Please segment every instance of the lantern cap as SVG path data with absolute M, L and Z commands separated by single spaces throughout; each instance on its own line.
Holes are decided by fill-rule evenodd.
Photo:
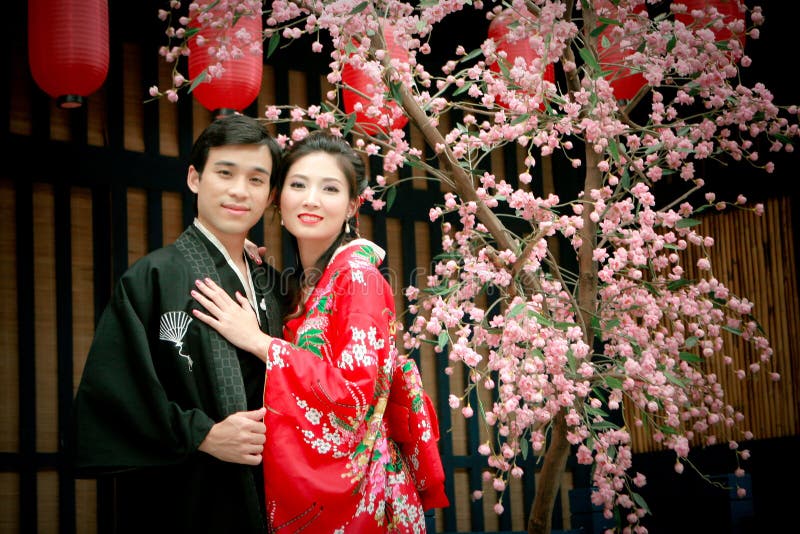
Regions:
M 57 98 L 57 104 L 59 108 L 66 109 L 76 109 L 82 107 L 85 101 L 84 97 L 79 95 L 69 94 L 67 95 L 62 95 Z
M 240 113 L 237 109 L 223 107 L 215 109 L 212 113 L 214 119 L 224 118 L 233 115 Z

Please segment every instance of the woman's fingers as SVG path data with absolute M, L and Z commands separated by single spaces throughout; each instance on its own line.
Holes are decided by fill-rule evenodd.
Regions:
M 191 295 L 212 315 L 217 319 L 221 319 L 222 316 L 229 307 L 237 304 L 209 278 L 204 280 L 196 280 L 196 284 L 197 290 L 192 290 Z
M 197 309 L 193 309 L 192 312 L 194 316 L 202 322 L 212 327 L 216 328 L 220 323 L 214 318 L 208 315 Z

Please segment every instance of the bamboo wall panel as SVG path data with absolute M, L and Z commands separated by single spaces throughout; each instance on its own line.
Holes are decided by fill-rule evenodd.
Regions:
M 183 222 L 183 198 L 181 194 L 176 192 L 162 192 L 162 204 L 163 214 L 162 233 L 164 245 L 174 242 L 185 229 Z
M 142 89 L 145 87 L 140 70 L 136 68 L 126 68 L 123 72 L 123 108 L 124 128 L 123 145 L 126 150 L 137 152 L 144 152 L 144 123 L 142 109 L 145 94 Z M 141 64 L 141 48 L 131 43 L 124 43 L 123 48 L 123 60 L 125 65 L 136 66 Z M 164 122 L 159 127 L 164 128 Z
M 15 473 L 9 473 L 5 472 L 0 474 L 0 503 L 3 503 L 0 507 L 0 531 L 5 532 L 17 532 L 19 528 L 19 521 L 18 512 L 20 505 L 19 493 L 20 477 Z
M 759 217 L 749 211 L 731 210 L 702 217 L 698 232 L 715 238 L 714 245 L 708 249 L 714 277 L 727 286 L 731 293 L 752 302 L 754 319 L 761 325 L 774 351 L 770 362 L 760 362 L 756 351 L 738 336 L 724 332 L 725 350 L 722 356 L 706 363 L 707 372 L 715 373 L 725 392 L 725 401 L 744 414 L 744 421 L 741 427 L 752 431 L 755 439 L 777 438 L 794 435 L 800 430 L 800 344 L 797 334 L 800 328 L 794 242 L 792 236 L 792 208 L 788 197 L 766 201 L 764 215 Z M 643 429 L 634 429 L 634 452 L 648 452 L 662 450 Z M 690 279 L 699 276 L 696 265 L 702 255 L 691 246 L 684 255 L 685 276 Z M 718 444 L 730 440 L 741 441 L 746 438 L 720 424 L 716 433 Z M 749 366 L 755 362 L 762 370 L 753 376 Z M 782 378 L 776 382 L 770 379 L 770 372 L 778 372 Z M 741 369 L 748 377 L 744 381 L 735 375 Z M 694 445 L 706 444 L 695 438 Z M 724 358 L 729 358 L 730 364 L 724 364 Z
M 179 129 L 178 106 L 163 100 L 158 100 L 143 103 L 147 107 L 157 106 L 159 118 L 159 153 L 166 156 L 179 157 Z M 172 71 L 171 66 L 165 62 L 159 62 L 159 73 L 158 84 L 159 88 L 170 87 L 172 78 Z M 145 98 L 143 94 L 139 98 Z
M 37 482 L 38 490 L 38 501 L 37 505 L 39 514 L 38 530 L 37 534 L 58 534 L 60 531 L 59 526 L 58 503 L 58 484 L 57 473 L 49 471 L 39 473 Z
M 97 484 L 92 480 L 76 480 L 76 495 L 75 500 L 76 524 L 80 526 L 80 530 L 81 534 L 95 534 L 97 531 L 97 495 L 96 488 Z
M 92 231 L 92 199 L 90 190 L 83 188 L 73 188 L 71 192 L 71 233 L 72 285 L 73 349 L 73 396 L 76 392 L 94 332 L 95 319 L 94 298 L 94 247 Z
M 32 105 L 31 98 L 29 69 L 26 54 L 16 54 L 11 57 L 10 66 L 11 72 L 10 101 L 10 107 L 9 132 L 21 135 L 31 135 L 32 131 L 31 112 Z
M 17 279 L 16 256 L 16 217 L 14 184 L 3 178 L 0 182 L 0 300 L 3 304 L 0 308 L 0 331 L 4 332 L 0 340 L 0 393 L 0 424 L 3 430 L 0 434 L 0 451 L 15 452 L 19 450 L 19 413 L 18 409 L 19 395 L 18 383 L 19 371 L 19 360 L 17 304 L 18 297 L 16 283 Z
M 54 452 L 58 450 L 57 421 L 58 412 L 57 399 L 55 395 L 57 366 L 56 361 L 56 272 L 54 268 L 55 248 L 54 199 L 52 186 L 45 184 L 34 184 L 33 195 L 34 275 L 35 319 L 36 415 L 36 446 L 38 451 Z
M 148 252 L 147 241 L 147 209 L 146 194 L 144 190 L 140 189 L 129 189 L 127 194 L 128 240 L 128 264 L 131 265 L 137 260 L 144 256 Z

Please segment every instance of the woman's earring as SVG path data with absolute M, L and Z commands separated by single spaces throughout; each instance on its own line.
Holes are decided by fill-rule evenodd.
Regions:
M 350 234 L 350 229 L 349 220 L 346 220 L 345 228 L 345 232 L 346 234 Z

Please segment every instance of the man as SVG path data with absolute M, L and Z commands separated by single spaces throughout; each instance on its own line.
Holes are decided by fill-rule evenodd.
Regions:
M 263 399 L 265 365 L 258 357 L 236 349 L 191 314 L 198 306 L 190 293 L 198 279 L 211 278 L 232 295 L 237 292 L 248 297 L 264 331 L 280 338 L 282 314 L 273 291 L 277 286 L 277 273 L 267 265 L 253 266 L 243 252 L 248 231 L 260 220 L 271 198 L 279 157 L 279 146 L 260 122 L 253 118 L 237 115 L 216 120 L 198 137 L 191 152 L 187 180 L 188 188 L 196 194 L 197 217 L 173 244 L 152 252 L 131 266 L 116 284 L 113 295 L 98 324 L 74 403 L 76 468 L 79 477 L 114 474 L 116 532 L 181 532 L 248 533 L 266 531 L 261 461 L 265 435 Z

